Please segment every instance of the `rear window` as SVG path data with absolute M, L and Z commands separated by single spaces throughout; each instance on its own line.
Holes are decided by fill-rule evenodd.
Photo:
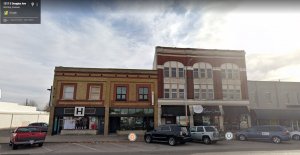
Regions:
M 40 129 L 39 128 L 35 128 L 29 127 L 31 128 L 19 128 L 18 127 L 17 132 L 40 132 Z
M 205 127 L 206 132 L 215 132 L 217 130 L 213 127 Z

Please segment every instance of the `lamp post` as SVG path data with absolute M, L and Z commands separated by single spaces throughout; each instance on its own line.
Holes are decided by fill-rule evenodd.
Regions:
M 52 87 L 53 89 L 52 85 L 51 88 L 46 90 L 50 91 L 49 104 L 48 102 L 49 108 L 50 108 L 52 100 L 52 89 L 53 91 Z

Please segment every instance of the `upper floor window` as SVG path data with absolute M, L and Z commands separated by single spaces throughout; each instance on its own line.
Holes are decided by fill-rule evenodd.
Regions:
M 116 94 L 116 100 L 119 101 L 126 101 L 127 99 L 127 87 L 125 86 L 117 86 L 116 89 L 117 89 Z
M 75 89 L 75 85 L 63 85 L 63 94 L 62 99 L 74 99 L 75 95 L 74 96 Z
M 184 65 L 182 63 L 174 61 L 169 61 L 164 64 L 164 77 L 169 78 L 169 77 L 176 78 L 184 78 L 184 73 L 185 75 L 184 69 Z
M 185 92 L 184 91 L 184 85 L 178 84 L 164 84 L 164 98 L 179 99 L 184 99 Z
M 138 90 L 139 97 L 139 101 L 148 101 L 149 99 L 149 88 L 147 87 L 140 87 Z
M 200 85 L 194 85 L 194 99 L 207 100 L 213 100 L 214 98 L 214 92 L 213 85 L 209 84 L 202 84 Z
M 241 90 L 240 85 L 232 85 L 228 84 L 227 86 L 227 84 L 223 84 L 222 86 L 223 98 L 225 100 L 240 100 L 241 98 Z
M 238 80 L 240 77 L 239 71 L 239 67 L 237 65 L 229 63 L 227 63 L 222 65 L 221 64 L 221 69 L 222 79 L 231 79 Z
M 101 86 L 99 85 L 90 85 L 89 90 L 89 100 L 100 100 L 101 94 Z
M 193 65 L 193 74 L 194 78 L 204 78 L 211 79 L 213 75 L 212 71 L 212 67 L 209 63 L 205 63 L 199 62 L 201 63 L 197 63 Z

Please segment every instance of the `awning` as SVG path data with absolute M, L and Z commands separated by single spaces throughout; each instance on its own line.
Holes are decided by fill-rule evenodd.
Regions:
M 298 110 L 280 109 L 254 109 L 250 111 L 252 112 L 252 113 L 256 118 L 257 119 L 273 119 L 282 120 L 293 119 L 298 120 L 300 117 L 300 111 Z
M 162 114 L 162 116 L 185 116 L 185 106 L 161 106 Z M 187 113 L 188 111 L 187 115 L 189 116 L 190 115 L 189 108 L 187 105 Z
M 194 111 L 194 115 L 217 115 L 217 116 L 221 115 L 221 113 L 219 107 L 220 106 L 202 106 L 203 108 L 203 112 L 199 113 L 195 113 Z
M 236 117 L 242 114 L 249 114 L 249 110 L 248 110 L 247 106 L 223 106 L 224 115 L 227 116 L 232 117 Z

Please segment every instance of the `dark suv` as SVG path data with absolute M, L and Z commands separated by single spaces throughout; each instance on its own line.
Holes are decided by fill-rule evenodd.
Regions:
M 285 127 L 277 125 L 265 125 L 261 126 L 257 126 L 250 128 L 237 132 L 236 137 L 237 139 L 242 141 L 247 140 L 270 140 L 274 143 L 279 143 L 282 141 L 286 141 L 290 140 L 290 136 L 289 131 Z
M 182 144 L 192 140 L 190 135 L 187 129 L 187 127 L 175 124 L 170 124 L 166 125 L 162 125 L 158 127 L 152 131 L 148 132 L 145 133 L 144 138 L 144 139 L 146 143 L 150 143 L 153 141 L 168 142 L 169 145 L 173 146 L 177 144 L 178 142 Z
M 47 132 L 48 130 L 48 124 L 47 123 L 39 122 L 34 122 L 36 123 L 31 123 L 27 126 L 36 126 L 41 128 L 42 132 Z

